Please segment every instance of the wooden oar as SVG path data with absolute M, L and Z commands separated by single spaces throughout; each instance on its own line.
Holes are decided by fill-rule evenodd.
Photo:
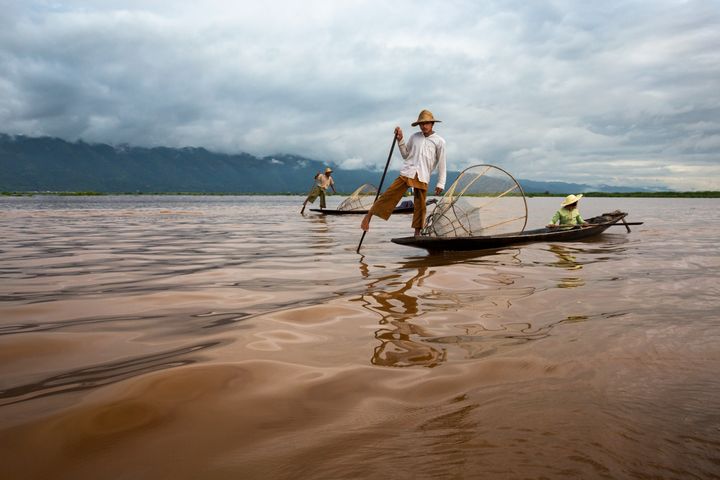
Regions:
M 625 222 L 624 218 L 620 221 L 623 223 L 615 223 L 609 226 L 624 226 L 629 234 L 631 232 L 631 229 L 628 227 L 631 225 L 641 225 L 644 223 L 642 222 Z
M 569 229 L 586 228 L 597 226 L 598 224 L 589 223 L 585 225 L 556 225 L 550 228 L 569 230 Z M 641 225 L 645 222 L 624 222 L 624 220 L 621 220 L 622 223 L 614 223 L 607 226 L 625 226 L 630 233 L 629 225 Z
M 380 194 L 383 184 L 392 156 L 393 151 L 397 140 L 395 133 L 393 135 L 393 139 L 391 147 L 385 167 L 381 178 L 373 204 L 376 202 Z M 362 235 L 357 248 L 356 253 L 360 254 L 360 249 L 364 239 L 367 231 L 363 231 Z

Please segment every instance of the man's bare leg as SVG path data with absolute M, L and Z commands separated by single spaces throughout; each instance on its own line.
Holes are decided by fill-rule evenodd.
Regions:
M 421 231 L 421 229 L 419 228 L 415 228 L 414 233 L 415 236 L 419 236 Z
M 369 227 L 370 221 L 372 217 L 372 213 L 368 212 L 363 218 L 363 219 L 361 223 L 361 229 L 364 231 L 369 231 Z
M 304 210 L 305 210 L 307 203 L 307 199 L 303 204 L 302 208 L 300 213 L 302 214 L 300 215 L 304 214 Z

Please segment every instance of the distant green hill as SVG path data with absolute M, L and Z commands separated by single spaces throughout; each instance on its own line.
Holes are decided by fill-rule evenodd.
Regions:
M 211 152 L 203 148 L 146 148 L 127 146 L 115 147 L 103 144 L 71 143 L 55 138 L 33 138 L 0 134 L 0 191 L 76 191 L 119 192 L 223 192 L 243 193 L 264 192 L 288 193 L 308 191 L 315 173 L 326 167 L 322 163 L 292 155 L 258 158 L 248 154 L 229 155 Z
M 315 174 L 327 167 L 324 163 L 294 155 L 284 154 L 260 158 L 244 153 L 230 155 L 212 152 L 202 148 L 147 148 L 124 145 L 91 144 L 81 141 L 71 143 L 59 138 L 15 136 L 0 133 L 0 192 L 45 192 L 158 193 L 183 192 L 208 193 L 288 193 L 303 194 L 309 191 Z M 561 194 L 593 191 L 626 192 L 645 190 L 631 187 L 591 187 L 587 185 L 558 182 L 540 182 L 528 180 L 519 180 L 527 193 Z M 336 189 L 347 194 L 363 183 L 378 184 L 382 172 L 363 170 L 346 170 L 333 167 Z M 448 184 L 456 178 L 458 172 L 448 172 Z M 391 171 L 387 180 L 391 181 L 398 171 Z

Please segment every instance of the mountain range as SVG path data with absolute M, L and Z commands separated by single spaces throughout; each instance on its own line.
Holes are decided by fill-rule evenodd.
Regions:
M 314 175 L 326 168 L 325 163 L 291 154 L 256 157 L 247 153 L 223 154 L 196 147 L 175 148 L 161 147 L 150 148 L 125 145 L 90 144 L 83 141 L 69 142 L 59 138 L 0 134 L 0 192 L 47 192 L 90 191 L 102 193 L 169 193 L 174 192 L 260 194 L 305 194 L 311 186 Z M 551 193 L 562 194 L 588 192 L 629 192 L 652 191 L 644 188 L 623 186 L 593 186 L 573 183 L 536 181 L 518 179 L 526 193 Z M 377 184 L 382 172 L 367 170 L 348 170 L 333 167 L 336 187 L 340 193 L 349 193 L 364 183 Z M 448 172 L 448 184 L 456 177 L 458 172 Z M 392 178 L 398 172 L 389 172 Z

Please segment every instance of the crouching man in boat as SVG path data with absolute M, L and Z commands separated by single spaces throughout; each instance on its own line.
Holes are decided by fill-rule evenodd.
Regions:
M 318 196 L 320 199 L 320 209 L 326 209 L 326 196 L 325 192 L 329 186 L 332 189 L 333 193 L 337 193 L 334 186 L 334 181 L 331 176 L 333 170 L 329 167 L 325 169 L 324 174 L 319 173 L 314 177 L 315 183 L 308 196 L 304 202 L 300 213 L 303 214 L 308 202 L 313 203 Z
M 587 224 L 579 213 L 578 204 L 583 195 L 581 194 L 577 195 L 571 194 L 566 197 L 561 204 L 561 208 L 554 214 L 551 220 L 551 223 L 546 226 L 549 228 L 563 227 L 570 226 L 582 226 Z
M 372 216 L 374 215 L 386 220 L 391 216 L 393 210 L 408 188 L 412 187 L 414 195 L 414 206 L 412 226 L 417 237 L 424 225 L 426 213 L 426 200 L 428 185 L 432 173 L 437 167 L 438 177 L 434 195 L 440 195 L 444 188 L 446 177 L 446 141 L 433 131 L 434 124 L 441 121 L 435 119 L 430 111 L 422 109 L 417 120 L 410 125 L 419 126 L 420 130 L 411 136 L 405 144 L 403 133 L 399 126 L 395 128 L 395 135 L 401 155 L 405 160 L 399 176 L 375 202 L 361 222 L 361 230 L 368 231 Z

